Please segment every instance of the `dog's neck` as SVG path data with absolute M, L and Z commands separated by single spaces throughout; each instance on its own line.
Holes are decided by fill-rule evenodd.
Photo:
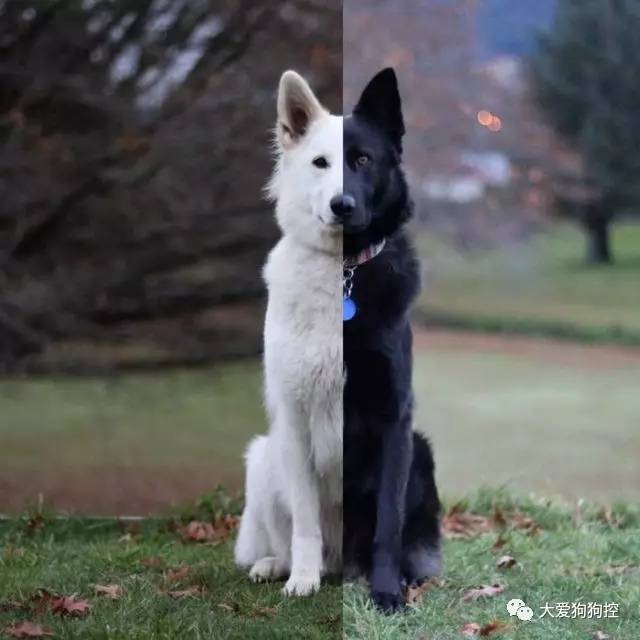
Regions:
M 382 239 L 380 243 L 368 246 L 364 249 L 354 256 L 344 257 L 344 267 L 351 268 L 357 267 L 373 259 L 381 253 L 385 246 L 386 240 Z

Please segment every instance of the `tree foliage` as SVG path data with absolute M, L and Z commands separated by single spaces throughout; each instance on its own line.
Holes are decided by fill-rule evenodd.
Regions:
M 11 368 L 63 341 L 105 346 L 142 345 L 159 360 L 198 360 L 257 348 L 257 314 L 246 305 L 261 297 L 260 266 L 276 231 L 260 190 L 269 172 L 269 147 L 277 79 L 283 69 L 293 65 L 305 72 L 335 108 L 341 101 L 337 58 L 340 38 L 340 16 L 337 5 L 305 0 L 276 3 L 253 0 L 78 0 L 0 1 L 0 367 Z
M 539 49 L 532 66 L 534 85 L 538 102 L 555 130 L 580 154 L 584 162 L 587 183 L 595 195 L 591 202 L 585 203 L 581 211 L 585 225 L 592 235 L 591 258 L 597 261 L 607 261 L 609 249 L 605 235 L 608 222 L 617 212 L 636 210 L 640 202 L 640 134 L 640 50 L 640 5 L 633 0 L 613 0 L 606 2 L 595 0 L 559 0 L 555 21 L 551 32 L 540 37 Z

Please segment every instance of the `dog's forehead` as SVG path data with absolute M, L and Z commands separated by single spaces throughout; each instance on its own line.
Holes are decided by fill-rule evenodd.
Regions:
M 317 148 L 322 147 L 326 152 L 334 150 L 338 153 L 342 153 L 343 129 L 343 118 L 340 116 L 330 115 L 326 115 L 316 121 L 312 126 L 307 137 L 308 139 L 308 146 L 312 148 Z
M 380 132 L 372 125 L 364 119 L 354 115 L 352 115 L 344 118 L 344 140 L 345 148 L 353 146 L 360 148 L 382 148 L 384 145 Z

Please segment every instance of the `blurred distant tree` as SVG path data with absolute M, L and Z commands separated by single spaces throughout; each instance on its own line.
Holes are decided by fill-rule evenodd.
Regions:
M 593 263 L 609 263 L 612 259 L 609 236 L 610 223 L 618 213 L 637 213 L 640 209 L 640 23 L 640 4 L 635 0 L 559 0 L 554 24 L 550 33 L 540 36 L 539 49 L 532 63 L 533 83 L 538 102 L 554 128 L 582 158 L 585 170 L 584 187 L 580 192 L 592 194 L 577 201 L 560 203 L 577 212 L 588 236 L 587 259 Z
M 260 192 L 269 172 L 269 132 L 275 116 L 274 99 L 279 74 L 293 62 L 336 107 L 341 81 L 337 62 L 341 21 L 336 1 L 292 0 L 282 4 L 256 0 L 0 0 L 0 369 L 15 368 L 26 355 L 43 353 L 52 342 L 73 340 L 100 346 L 134 344 L 134 356 L 150 348 L 160 360 L 194 361 L 258 349 L 259 315 L 240 306 L 232 313 L 229 307 L 261 298 L 260 267 L 276 230 Z

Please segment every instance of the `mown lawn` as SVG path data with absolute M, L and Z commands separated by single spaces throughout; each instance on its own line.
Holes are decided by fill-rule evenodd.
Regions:
M 450 495 L 465 495 L 481 485 L 504 486 L 545 495 L 560 495 L 566 498 L 605 501 L 624 499 L 640 502 L 640 392 L 640 349 L 574 345 L 526 339 L 486 338 L 464 334 L 442 334 L 427 332 L 417 338 L 418 354 L 415 364 L 414 386 L 416 399 L 415 426 L 431 437 L 435 448 L 437 473 L 440 487 Z
M 0 512 L 19 511 L 41 494 L 56 508 L 88 514 L 148 514 L 191 499 L 219 483 L 240 489 L 243 479 L 242 452 L 251 436 L 265 429 L 259 364 L 247 362 L 203 369 L 125 375 L 117 378 L 41 378 L 0 382 Z M 483 340 L 457 333 L 416 333 L 416 426 L 434 439 L 440 487 L 450 495 L 464 495 L 482 484 L 568 497 L 608 501 L 617 498 L 640 499 L 640 433 L 638 429 L 640 350 L 627 348 L 621 357 L 615 349 L 538 341 Z
M 419 239 L 418 247 L 425 262 L 426 286 L 419 307 L 420 315 L 429 322 L 472 329 L 548 335 L 598 342 L 640 343 L 640 224 L 621 223 L 613 226 L 614 264 L 604 267 L 587 266 L 584 262 L 584 235 L 578 227 L 571 225 L 558 225 L 525 241 L 494 250 L 462 252 L 437 238 L 424 233 Z
M 586 640 L 599 630 L 615 640 L 635 640 L 640 622 L 640 513 L 622 504 L 607 512 L 587 505 L 575 510 L 533 499 L 514 499 L 505 493 L 485 491 L 458 507 L 451 530 L 459 523 L 470 539 L 446 539 L 444 576 L 406 614 L 385 618 L 370 608 L 362 586 L 325 585 L 314 598 L 287 600 L 280 593 L 281 585 L 254 585 L 231 564 L 232 539 L 213 545 L 185 541 L 171 519 L 149 520 L 133 525 L 111 520 L 85 519 L 60 520 L 18 519 L 0 522 L 0 633 L 25 620 L 40 625 L 62 639 L 149 638 L 167 639 L 416 640 L 440 640 L 460 638 L 463 625 L 497 623 L 501 631 L 491 637 L 519 640 Z M 538 619 L 544 603 L 579 602 L 618 603 L 620 617 L 605 619 Z M 54 614 L 49 598 L 57 595 L 74 596 L 91 607 L 82 618 Z M 535 619 L 527 623 L 507 616 L 506 603 L 517 596 L 534 609 Z M 462 601 L 469 589 L 486 584 L 505 587 L 496 597 L 471 602 Z M 495 566 L 502 555 L 511 555 L 518 564 L 503 571 Z M 115 600 L 96 593 L 95 585 L 118 587 Z M 484 517 L 467 525 L 468 511 Z
M 514 500 L 503 494 L 485 491 L 465 505 L 475 512 L 487 515 L 497 514 L 501 526 L 494 525 L 490 531 L 472 539 L 449 539 L 445 545 L 445 568 L 442 580 L 424 594 L 422 601 L 404 616 L 382 617 L 368 605 L 362 586 L 346 587 L 344 597 L 344 629 L 347 640 L 448 640 L 481 636 L 464 635 L 463 629 L 485 629 L 494 623 L 498 630 L 484 637 L 518 640 L 587 640 L 592 639 L 637 640 L 640 621 L 640 524 L 637 512 L 619 505 L 617 518 L 588 506 L 576 512 L 535 499 Z M 540 617 L 547 603 L 552 614 L 557 615 L 557 603 L 591 603 L 615 603 L 619 605 L 619 618 L 596 619 Z M 509 616 L 505 605 L 513 598 L 523 600 L 534 612 L 534 618 L 528 623 Z M 464 599 L 469 590 L 484 585 L 496 585 L 505 590 L 493 597 L 470 601 Z M 515 566 L 500 570 L 496 564 L 506 554 L 515 560 Z

